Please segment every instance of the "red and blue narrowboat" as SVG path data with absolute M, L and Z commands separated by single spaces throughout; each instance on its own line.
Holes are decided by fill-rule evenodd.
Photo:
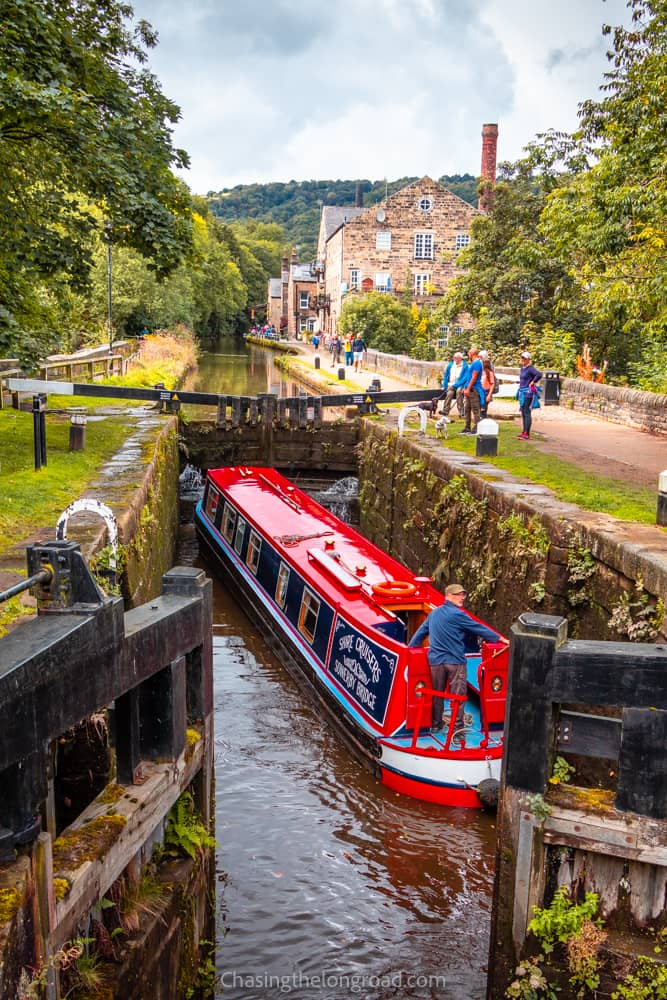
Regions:
M 451 711 L 449 725 L 441 732 L 431 733 L 431 678 L 425 649 L 406 645 L 430 611 L 446 599 L 426 577 L 416 576 L 271 468 L 234 466 L 209 471 L 202 500 L 198 503 L 194 520 L 203 549 L 212 556 L 230 588 L 242 595 L 244 609 L 264 626 L 290 672 L 307 688 L 350 746 L 387 787 L 416 798 L 448 806 L 481 807 L 480 791 L 494 793 L 500 776 L 509 650 L 504 640 L 469 649 L 467 656 L 468 698 L 445 695 L 458 711 Z

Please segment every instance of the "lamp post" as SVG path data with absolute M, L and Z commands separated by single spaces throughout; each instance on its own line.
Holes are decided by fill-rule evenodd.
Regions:
M 107 301 L 108 323 L 109 349 L 109 355 L 113 354 L 113 334 L 112 311 L 112 225 L 108 220 L 105 224 L 105 234 L 107 242 Z

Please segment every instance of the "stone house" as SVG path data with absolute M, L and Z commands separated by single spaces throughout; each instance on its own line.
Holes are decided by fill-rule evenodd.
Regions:
M 316 328 L 317 318 L 316 300 L 317 296 L 317 281 L 310 264 L 298 264 L 296 249 L 293 248 L 289 265 L 284 257 L 282 270 L 284 283 L 286 278 L 286 294 L 284 304 L 288 337 L 295 339 L 304 336 L 306 331 L 311 332 Z
M 444 293 L 457 272 L 456 256 L 470 241 L 470 225 L 480 211 L 447 190 L 444 186 L 428 177 L 424 177 L 370 208 L 322 208 L 317 259 L 314 266 L 318 279 L 318 321 L 322 331 L 335 332 L 345 296 L 375 291 L 403 298 L 406 292 L 412 302 L 434 304 Z
M 267 324 L 274 327 L 278 332 L 281 328 L 281 317 L 283 314 L 283 301 L 282 282 L 280 278 L 271 278 L 268 280 L 266 320 Z

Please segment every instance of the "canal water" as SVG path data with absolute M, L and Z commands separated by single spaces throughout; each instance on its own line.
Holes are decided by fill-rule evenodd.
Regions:
M 288 996 L 294 1000 L 335 1000 L 355 996 L 376 1000 L 395 998 L 447 998 L 451 1000 L 480 1000 L 484 998 L 495 836 L 494 818 L 478 811 L 445 809 L 400 796 L 379 785 L 347 752 L 317 710 L 303 695 L 230 593 L 214 578 L 214 569 L 199 558 L 191 539 L 181 550 L 181 559 L 202 565 L 214 579 L 214 656 L 216 752 L 216 832 L 218 859 L 216 969 L 221 981 L 216 996 L 230 1000 L 264 1000 Z M 246 357 L 245 367 L 264 384 L 268 363 Z M 218 359 L 212 364 L 227 386 L 234 380 Z M 241 359 L 232 354 L 234 379 L 244 367 Z M 260 391 L 238 381 L 234 392 Z

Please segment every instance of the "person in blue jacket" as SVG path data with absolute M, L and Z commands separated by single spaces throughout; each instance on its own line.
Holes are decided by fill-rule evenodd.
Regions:
M 518 435 L 518 439 L 529 440 L 532 423 L 532 409 L 539 407 L 539 389 L 537 385 L 543 374 L 531 364 L 531 354 L 525 350 L 520 356 L 521 365 L 519 375 L 519 383 L 517 397 L 520 407 L 522 419 L 522 433 Z
M 432 401 L 433 413 L 437 413 L 438 403 L 443 399 L 442 414 L 448 417 L 452 404 L 456 399 L 457 409 L 460 417 L 464 416 L 464 403 L 462 391 L 465 384 L 468 370 L 468 366 L 461 351 L 457 351 L 445 367 L 442 383 L 443 392 Z
M 470 362 L 466 378 L 466 383 L 462 391 L 464 398 L 465 426 L 460 434 L 475 434 L 477 425 L 481 417 L 481 412 L 486 400 L 486 396 L 482 383 L 483 365 L 479 355 L 479 350 L 475 347 L 471 347 L 468 353 Z
M 443 691 L 448 680 L 451 694 L 467 695 L 466 656 L 466 638 L 473 637 L 493 642 L 508 641 L 488 627 L 477 621 L 462 610 L 467 591 L 461 584 L 455 583 L 445 587 L 445 603 L 435 608 L 416 631 L 408 643 L 409 647 L 419 647 L 428 635 L 430 642 L 427 655 L 434 690 Z M 444 700 L 440 697 L 433 697 L 431 730 L 435 732 L 442 729 Z

